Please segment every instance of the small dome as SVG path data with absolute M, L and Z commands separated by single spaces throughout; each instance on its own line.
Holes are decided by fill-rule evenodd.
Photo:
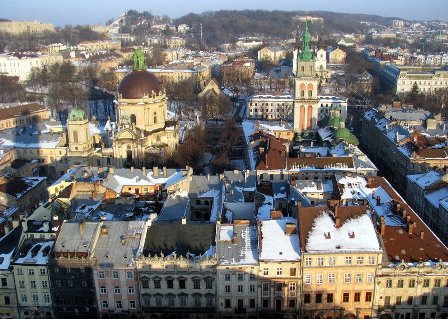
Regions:
M 334 135 L 336 139 L 341 139 L 345 141 L 350 144 L 357 145 L 359 144 L 358 139 L 345 127 L 341 127 L 336 130 L 335 135 Z
M 78 107 L 74 107 L 70 112 L 68 118 L 71 121 L 82 121 L 87 119 L 87 116 L 84 110 L 83 110 Z
M 124 99 L 140 99 L 146 95 L 150 96 L 153 91 L 157 93 L 161 92 L 162 88 L 161 81 L 153 74 L 145 70 L 134 70 L 134 71 L 126 75 L 120 83 L 118 91 Z

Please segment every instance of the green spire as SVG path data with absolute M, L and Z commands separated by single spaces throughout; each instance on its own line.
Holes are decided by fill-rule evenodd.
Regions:
M 300 54 L 300 60 L 305 61 L 311 61 L 313 58 L 313 53 L 311 49 L 311 35 L 308 29 L 307 20 L 305 22 L 305 31 L 303 36 L 302 51 Z
M 134 60 L 134 70 L 145 70 L 146 68 L 146 66 L 144 60 L 144 55 L 141 49 L 139 48 L 137 48 L 134 52 L 133 58 Z

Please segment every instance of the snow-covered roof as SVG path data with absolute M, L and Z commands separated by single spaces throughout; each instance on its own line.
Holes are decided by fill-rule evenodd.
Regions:
M 311 231 L 307 234 L 306 251 L 332 251 L 336 250 L 343 251 L 378 251 L 380 247 L 376 233 L 371 219 L 368 213 L 347 220 L 338 228 L 335 227 L 335 222 L 331 212 L 323 211 L 314 221 Z
M 261 245 L 260 260 L 285 261 L 295 261 L 300 259 L 300 249 L 299 236 L 297 231 L 294 233 L 287 235 L 286 232 L 286 225 L 288 224 L 297 225 L 297 219 L 288 217 L 282 219 L 262 221 L 261 228 Z
M 431 205 L 435 207 L 435 208 L 439 208 L 440 201 L 441 201 L 446 198 L 448 198 L 448 187 L 446 187 L 437 190 L 426 195 L 425 196 L 426 200 L 431 203 Z
M 55 242 L 52 240 L 46 241 L 36 243 L 30 246 L 26 252 L 25 256 L 17 258 L 14 262 L 14 264 L 29 264 L 44 265 L 48 264 L 48 260 L 50 256 L 50 252 Z
M 429 172 L 422 174 L 408 175 L 407 178 L 411 181 L 417 184 L 420 188 L 424 189 L 432 184 L 437 182 L 441 179 L 441 175 L 439 172 L 435 171 L 429 171 Z
M 258 233 L 256 225 L 242 224 L 244 225 L 236 224 L 234 225 L 222 225 L 221 227 L 217 244 L 217 252 L 220 264 L 229 265 L 239 265 L 258 264 Z
M 62 141 L 63 135 L 62 133 L 58 133 L 52 132 L 50 128 L 47 126 L 49 121 L 45 122 L 41 122 L 36 124 L 23 126 L 14 128 L 13 129 L 3 130 L 0 139 L 0 146 L 5 147 L 32 148 L 56 148 L 60 143 Z

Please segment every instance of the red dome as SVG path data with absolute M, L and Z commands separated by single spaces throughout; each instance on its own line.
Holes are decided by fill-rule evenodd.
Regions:
M 134 71 L 126 75 L 120 83 L 118 90 L 122 97 L 126 99 L 138 99 L 143 97 L 146 95 L 150 96 L 152 91 L 157 93 L 162 91 L 162 82 L 153 74 L 145 70 L 134 70 Z

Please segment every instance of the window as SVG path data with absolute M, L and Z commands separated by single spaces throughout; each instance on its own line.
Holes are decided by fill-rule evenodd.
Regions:
M 307 293 L 304 295 L 304 303 L 307 304 L 311 303 L 311 295 Z
M 142 288 L 147 289 L 149 288 L 149 280 L 147 279 L 142 279 Z
M 439 301 L 438 296 L 433 296 L 432 300 L 432 304 L 434 305 L 438 305 Z
M 129 308 L 131 309 L 135 309 L 136 307 L 136 302 L 132 300 L 130 301 L 129 302 Z
M 329 264 L 330 266 L 334 266 L 336 263 L 336 258 L 334 257 L 329 257 Z
M 244 292 L 243 285 L 238 285 L 237 288 L 237 292 L 239 293 L 243 293 Z
M 290 268 L 290 275 L 291 277 L 295 277 L 296 275 L 296 268 Z
M 201 307 L 201 303 L 202 303 L 201 297 L 200 295 L 196 295 L 195 297 L 194 295 L 194 303 L 195 307 Z
M 345 303 L 349 302 L 349 298 L 350 294 L 348 293 L 343 293 L 343 302 Z
M 448 295 L 445 295 L 443 301 L 443 307 L 448 307 Z
M 408 296 L 407 303 L 408 305 L 412 305 L 413 303 L 413 296 Z
M 107 292 L 107 290 L 105 286 L 101 286 L 100 289 L 100 294 L 106 294 Z
M 335 282 L 335 275 L 334 273 L 330 273 L 329 275 L 328 273 L 328 283 L 330 284 L 334 284 Z
M 205 280 L 206 288 L 207 289 L 213 289 L 213 279 L 208 278 L 208 279 Z
M 168 302 L 168 306 L 173 307 L 174 307 L 175 303 L 175 296 L 173 295 L 168 295 L 167 298 Z
M 104 279 L 105 278 L 105 274 L 104 271 L 99 271 L 98 276 L 100 279 Z
M 47 289 L 48 287 L 48 281 L 44 281 L 40 282 L 42 283 L 42 288 Z
M 120 287 L 116 286 L 114 288 L 114 294 L 120 294 L 121 292 L 121 291 Z
M 156 295 L 155 298 L 155 302 L 157 307 L 162 307 L 162 296 L 160 295 Z
M 275 284 L 275 291 L 280 292 L 282 291 L 283 284 L 278 282 L 276 283 Z
M 312 266 L 312 258 L 310 257 L 306 257 L 305 260 L 305 266 Z
M 364 257 L 358 256 L 357 259 L 357 264 L 360 265 L 364 264 Z
M 255 308 L 255 299 L 250 299 L 249 302 L 249 307 L 251 308 Z
M 29 275 L 34 275 L 34 269 L 31 269 L 31 267 L 28 271 Z
M 128 294 L 135 294 L 135 288 L 133 286 L 129 286 L 128 289 Z
M 385 296 L 384 303 L 386 306 L 390 305 L 390 296 Z
M 351 265 L 352 263 L 352 258 L 350 257 L 345 257 L 345 264 L 347 265 Z
M 282 276 L 282 268 L 278 267 L 277 270 L 277 276 Z
M 8 296 L 4 296 L 4 305 L 10 305 L 11 301 L 10 302 L 10 297 Z
M 249 291 L 250 293 L 254 293 L 255 291 L 255 285 L 250 285 L 249 287 Z
M 318 256 L 317 261 L 318 266 L 324 266 L 324 259 L 323 257 L 319 257 Z
M 206 307 L 213 307 L 214 303 L 214 300 L 212 296 L 207 296 L 206 299 Z
M 180 297 L 179 295 L 180 306 L 181 306 L 185 307 L 187 304 L 187 296 L 183 295 L 181 295 Z
M 225 299 L 225 301 L 224 305 L 225 303 L 224 307 L 227 308 L 231 308 L 231 300 L 229 299 Z
M 157 289 L 161 289 L 161 283 L 160 279 L 154 279 L 154 288 Z
M 224 275 L 225 277 L 225 281 L 230 281 L 230 274 L 226 274 Z
M 34 281 L 30 281 L 30 287 L 32 288 L 36 288 L 36 282 Z
M 374 263 L 375 265 L 375 256 L 369 256 L 369 264 L 373 265 Z
M 19 288 L 25 288 L 25 281 L 23 280 L 19 280 Z
M 344 276 L 344 283 L 351 283 L 351 274 L 347 273 L 345 273 Z
M 17 274 L 19 275 L 23 275 L 23 269 L 21 268 L 17 268 Z
M 306 274 L 304 277 L 305 284 L 310 284 L 312 283 L 312 279 L 311 274 Z
M 403 279 L 399 279 L 397 282 L 397 288 L 403 288 L 404 284 L 404 280 Z
M 386 288 L 392 288 L 392 280 L 391 279 L 387 279 L 386 282 Z
M 83 280 L 82 282 L 81 280 L 81 285 L 83 288 L 87 288 L 87 281 Z
M 68 280 L 67 282 L 67 286 L 70 288 L 73 288 L 73 281 L 72 280 Z
M 361 297 L 361 293 L 359 292 L 355 292 L 354 295 L 354 302 L 360 302 Z
M 409 279 L 409 288 L 415 288 L 415 279 L 411 279 L 410 281 Z
M 21 302 L 23 303 L 27 303 L 27 295 L 22 293 L 21 296 Z
M 316 277 L 316 284 L 322 284 L 323 282 L 323 275 L 321 274 L 317 274 Z
M 427 304 L 427 300 L 428 296 L 424 295 L 425 296 L 421 296 L 421 303 L 420 301 L 421 305 L 426 305 Z
M 441 279 L 435 279 L 434 282 L 434 287 L 441 287 Z
M 262 291 L 267 292 L 269 291 L 269 282 L 263 282 L 262 285 Z
M 174 287 L 174 280 L 170 278 L 168 279 L 166 279 L 167 284 L 167 288 L 169 289 L 173 289 Z
M 367 276 L 367 282 L 369 283 L 373 283 L 374 278 L 372 273 L 368 273 Z
M 202 288 L 200 286 L 200 280 L 198 279 L 193 279 L 193 287 L 194 289 L 198 289 Z
M 244 279 L 244 274 L 240 273 L 238 273 L 237 276 L 238 281 L 243 281 Z
M 423 282 L 423 287 L 429 287 L 430 285 L 430 280 L 428 279 L 424 279 Z
M 133 273 L 129 271 L 127 273 L 127 279 L 133 279 Z
M 230 293 L 231 291 L 231 286 L 229 285 L 225 285 L 225 291 L 226 293 Z
M 118 271 L 113 271 L 113 273 L 112 274 L 114 279 L 118 279 L 119 278 L 119 274 Z
M 40 275 L 46 275 L 46 269 L 44 268 L 40 268 Z
M 288 286 L 289 287 L 289 291 L 296 291 L 296 283 L 294 282 L 290 282 Z
M 395 304 L 397 305 L 401 305 L 402 301 L 402 297 L 401 296 L 397 296 L 396 299 Z
M 179 279 L 179 288 L 182 289 L 186 289 L 186 280 L 184 279 Z
M 252 281 L 256 280 L 256 275 L 254 274 L 250 274 L 250 280 Z
M 327 293 L 327 303 L 333 303 L 333 293 Z
M 116 300 L 116 309 L 122 309 L 122 301 L 118 300 L 117 302 Z
M 365 301 L 367 302 L 371 302 L 372 300 L 372 292 L 366 292 L 365 297 Z
M 36 305 L 40 304 L 39 303 L 39 300 L 38 295 L 34 295 L 36 294 L 32 295 L 33 304 Z

